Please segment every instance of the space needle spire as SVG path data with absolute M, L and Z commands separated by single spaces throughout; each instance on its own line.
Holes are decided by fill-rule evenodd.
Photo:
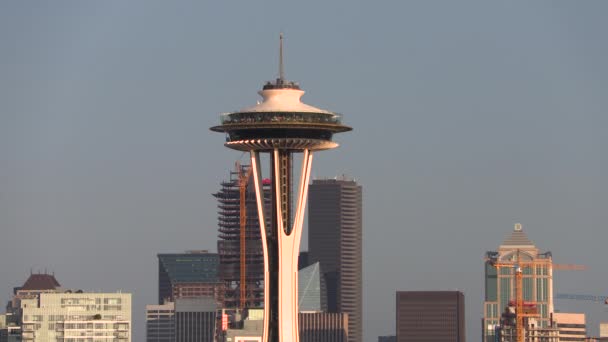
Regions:
M 283 33 L 280 33 L 279 39 L 280 37 L 279 48 L 279 80 L 284 81 L 285 79 L 284 69 L 283 58 Z
M 264 313 L 263 342 L 299 342 L 298 329 L 298 258 L 312 165 L 312 157 L 315 152 L 335 148 L 339 145 L 331 139 L 334 134 L 352 130 L 351 127 L 342 124 L 342 116 L 337 113 L 321 109 L 302 103 L 300 99 L 304 93 L 296 83 L 284 80 L 283 59 L 283 36 L 281 33 L 279 48 L 279 76 L 275 82 L 267 82 L 259 93 L 263 99 L 262 103 L 234 112 L 222 114 L 220 118 L 220 125 L 209 128 L 213 131 L 226 134 L 225 146 L 238 151 L 249 152 L 256 198 L 264 262 Z M 272 209 L 267 213 L 262 185 L 262 179 L 260 158 L 262 154 L 268 154 L 270 175 L 272 185 L 270 202 Z M 296 194 L 292 188 L 293 154 L 302 154 L 302 163 Z M 271 226 L 266 225 L 267 214 L 271 217 Z M 291 200 L 294 194 L 296 199 L 294 209 Z

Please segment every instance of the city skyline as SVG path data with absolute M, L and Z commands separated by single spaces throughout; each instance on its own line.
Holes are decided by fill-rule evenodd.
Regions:
M 142 340 L 145 330 L 143 305 L 156 302 L 156 254 L 199 249 L 216 250 L 216 203 L 211 194 L 239 156 L 227 153 L 207 127 L 218 124 L 218 112 L 244 107 L 257 99 L 252 91 L 276 73 L 276 36 L 284 30 L 288 47 L 286 58 L 287 78 L 298 80 L 307 91 L 306 100 L 322 108 L 335 108 L 348 115 L 348 123 L 359 130 L 340 137 L 341 149 L 316 155 L 312 178 L 332 177 L 347 173 L 365 187 L 364 238 L 364 341 L 393 333 L 394 290 L 462 290 L 466 295 L 468 341 L 476 341 L 482 312 L 483 254 L 495 246 L 521 221 L 532 241 L 555 254 L 555 263 L 569 262 L 587 265 L 588 271 L 555 275 L 556 292 L 606 295 L 605 251 L 608 193 L 606 90 L 608 52 L 604 43 L 606 2 L 491 3 L 472 1 L 435 3 L 419 2 L 379 5 L 367 2 L 236 4 L 167 4 L 136 1 L 127 3 L 35 4 L 8 1 L 0 4 L 0 38 L 5 52 L 0 57 L 0 224 L 0 258 L 3 262 L 0 290 L 4 301 L 31 269 L 53 271 L 66 283 L 78 284 L 85 289 L 121 289 L 133 293 L 134 340 Z M 597 336 L 597 322 L 607 320 L 602 306 L 574 301 L 556 301 L 556 308 L 571 312 L 586 312 L 588 331 Z

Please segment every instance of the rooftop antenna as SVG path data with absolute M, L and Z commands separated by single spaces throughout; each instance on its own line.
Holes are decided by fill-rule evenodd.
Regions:
M 282 84 L 284 80 L 285 80 L 284 75 L 283 54 L 283 33 L 280 33 L 280 38 L 279 57 L 279 79 Z

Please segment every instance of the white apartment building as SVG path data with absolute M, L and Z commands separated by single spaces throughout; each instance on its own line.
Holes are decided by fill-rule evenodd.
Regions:
M 132 326 L 131 313 L 131 294 L 125 293 L 89 293 L 67 291 L 60 293 L 40 293 L 36 297 L 20 299 L 20 310 L 22 325 L 22 341 L 35 342 L 130 342 Z

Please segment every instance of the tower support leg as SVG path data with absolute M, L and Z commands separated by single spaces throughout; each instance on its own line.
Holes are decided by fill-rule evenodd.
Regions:
M 261 174 L 259 158 L 259 152 L 251 151 L 251 157 L 264 256 L 264 317 L 263 340 L 267 342 L 298 342 L 298 260 L 303 223 L 307 199 L 312 163 L 312 151 L 304 150 L 298 190 L 298 199 L 292 227 L 284 225 L 289 223 L 290 207 L 289 200 L 291 196 L 289 183 L 291 177 L 284 172 L 290 172 L 291 160 L 289 152 L 275 149 L 272 156 L 273 192 L 273 225 L 271 234 L 265 229 L 264 200 L 261 184 Z

